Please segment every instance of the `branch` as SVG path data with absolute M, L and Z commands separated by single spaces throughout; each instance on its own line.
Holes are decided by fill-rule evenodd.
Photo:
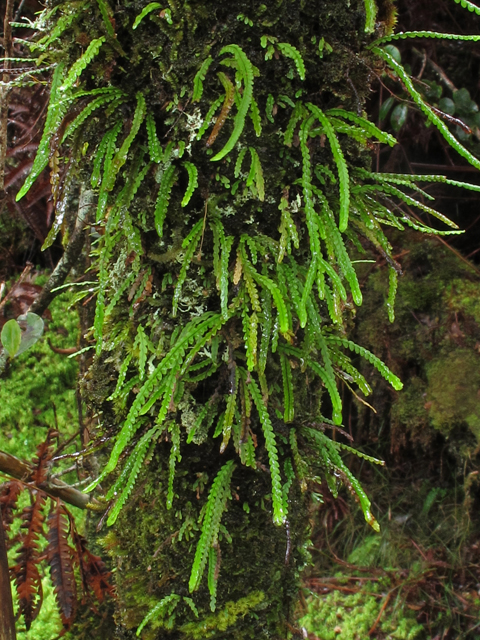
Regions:
M 77 507 L 81 509 L 86 509 L 91 500 L 90 496 L 57 479 L 53 478 L 38 485 L 29 485 L 48 494 L 50 497 L 57 497 L 69 504 Z M 0 471 L 10 476 L 19 480 L 24 480 L 29 477 L 33 470 L 31 465 L 8 453 L 0 451 Z M 0 633 L 0 638 L 3 640 L 3 636 Z

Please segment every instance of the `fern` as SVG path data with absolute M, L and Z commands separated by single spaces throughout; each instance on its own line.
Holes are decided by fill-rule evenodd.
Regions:
M 272 486 L 272 494 L 273 520 L 276 525 L 283 525 L 287 517 L 283 502 L 282 487 L 280 469 L 278 459 L 277 447 L 274 433 L 270 418 L 257 384 L 252 377 L 248 386 L 257 410 L 265 439 L 265 444 L 268 454 Z
M 425 31 L 408 31 L 389 35 L 380 38 L 370 45 L 372 47 L 381 45 L 396 40 L 414 38 L 435 38 L 443 40 L 470 41 L 480 41 L 480 35 L 464 35 Z M 480 8 L 476 8 L 480 11 Z
M 244 84 L 242 97 L 234 121 L 234 128 L 229 139 L 221 151 L 216 154 L 211 160 L 216 161 L 220 160 L 233 150 L 243 130 L 246 116 L 250 107 L 253 95 L 254 70 L 252 64 L 241 48 L 237 44 L 232 44 L 225 47 L 220 51 L 220 55 L 227 53 L 233 54 L 232 55 Z
M 305 65 L 302 57 L 300 53 L 297 48 L 290 44 L 281 42 L 276 45 L 280 51 L 284 56 L 289 58 L 293 60 L 294 62 L 299 76 L 302 81 L 305 80 L 305 73 L 306 75 Z
M 291 367 L 287 357 L 285 354 L 281 353 L 280 358 L 281 363 L 284 397 L 284 421 L 287 423 L 292 422 L 294 418 L 294 397 Z
M 149 154 L 152 161 L 158 164 L 162 161 L 163 157 L 163 152 L 157 135 L 155 121 L 153 117 L 150 113 L 147 113 L 146 118 L 146 125 L 148 138 L 148 142 Z
M 162 178 L 157 198 L 154 214 L 155 228 L 160 239 L 163 235 L 163 226 L 169 203 L 172 188 L 176 178 L 176 169 L 174 165 L 170 165 L 164 172 Z
M 144 627 L 153 619 L 162 620 L 166 615 L 171 614 L 181 600 L 181 597 L 174 593 L 173 593 L 166 596 L 155 605 L 143 619 L 136 632 L 137 637 L 139 637 Z
M 122 127 L 122 122 L 118 122 L 107 134 L 108 138 L 106 145 L 104 167 L 104 171 L 99 193 L 96 215 L 96 222 L 98 223 L 103 218 L 107 203 L 108 197 L 108 193 L 106 187 L 108 177 L 115 152 L 116 146 L 116 141 Z
M 140 14 L 136 17 L 132 27 L 133 30 L 137 29 L 141 22 L 148 14 L 157 9 L 161 8 L 160 4 L 156 2 L 152 2 L 143 8 Z
M 46 120 L 44 129 L 30 173 L 16 196 L 17 203 L 28 191 L 41 173 L 47 166 L 49 159 L 49 151 L 50 141 L 53 135 L 57 130 L 66 110 L 67 105 L 59 100 L 63 97 L 59 92 L 60 85 L 62 81 L 64 70 L 64 64 L 60 63 L 56 68 L 52 79 L 52 83 L 50 93 L 50 99 L 48 107 Z
M 365 118 L 346 110 L 336 108 L 338 109 L 329 109 L 326 113 L 326 117 L 337 116 L 349 120 L 353 122 L 360 127 L 366 138 L 373 137 L 383 143 L 393 147 L 397 142 L 396 138 L 390 134 L 382 131 L 371 122 Z
M 83 71 L 98 53 L 106 38 L 102 37 L 92 40 L 81 57 L 77 59 L 70 69 L 64 82 L 58 90 L 60 96 L 66 96 L 68 91 L 72 88 L 74 84 L 80 76 Z
M 249 174 L 247 178 L 246 185 L 248 187 L 255 185 L 255 190 L 259 200 L 264 202 L 265 198 L 265 188 L 263 172 L 260 160 L 255 149 L 248 147 L 251 155 L 251 164 Z
M 122 92 L 113 89 L 109 94 L 103 95 L 96 98 L 87 105 L 77 117 L 70 123 L 66 129 L 61 141 L 63 143 L 68 137 L 73 135 L 78 128 L 88 119 L 95 110 L 111 102 L 111 101 L 122 97 Z
M 105 0 L 97 0 L 100 11 L 105 29 L 107 33 L 111 39 L 115 40 L 115 34 L 112 23 L 110 19 L 112 13 L 110 8 Z
M 184 256 L 181 269 L 174 292 L 172 303 L 172 314 L 175 318 L 178 308 L 178 304 L 180 297 L 182 288 L 186 278 L 187 271 L 193 257 L 193 255 L 201 237 L 204 223 L 203 219 L 200 219 L 195 225 L 189 234 L 182 243 L 182 247 L 187 249 Z
M 206 132 L 215 113 L 218 109 L 222 103 L 223 99 L 222 95 L 213 102 L 208 111 L 205 117 L 204 121 L 197 134 L 196 139 L 200 140 Z
M 313 114 L 320 122 L 329 141 L 333 156 L 337 167 L 339 178 L 340 199 L 339 222 L 339 230 L 343 232 L 347 229 L 350 199 L 349 186 L 349 175 L 347 166 L 338 140 L 334 130 L 327 117 L 320 109 L 311 103 L 307 103 L 307 106 Z
M 222 515 L 226 508 L 228 499 L 230 494 L 230 481 L 235 467 L 233 460 L 229 460 L 219 471 L 212 485 L 207 501 L 205 511 L 203 518 L 201 534 L 197 545 L 193 564 L 189 582 L 189 590 L 191 593 L 197 589 L 200 583 L 211 548 L 217 541 Z
M 196 166 L 191 162 L 185 161 L 184 166 L 187 171 L 189 180 L 185 194 L 181 202 L 181 206 L 184 207 L 188 204 L 194 192 L 198 185 L 198 170 Z
M 439 131 L 448 143 L 452 147 L 473 166 L 480 170 L 480 161 L 467 150 L 453 135 L 448 128 L 440 118 L 424 100 L 420 93 L 414 88 L 412 80 L 403 67 L 385 50 L 375 46 L 372 51 L 384 59 L 391 68 L 399 77 L 413 100 L 426 116 L 429 121 L 436 126 Z
M 391 385 L 397 392 L 403 388 L 403 384 L 398 377 L 393 374 L 383 362 L 368 350 L 348 340 L 335 336 L 330 336 L 326 339 L 328 343 L 337 344 L 348 348 L 364 358 L 374 366 L 379 372 Z
M 176 463 L 181 461 L 180 446 L 180 429 L 176 422 L 172 422 L 169 428 L 169 431 L 171 435 L 171 449 L 169 459 L 169 469 L 168 484 L 166 504 L 167 509 L 171 509 L 173 502 L 174 495 L 173 486 L 175 475 L 175 471 Z
M 210 66 L 214 59 L 210 56 L 204 60 L 200 68 L 196 74 L 194 78 L 194 88 L 192 98 L 192 102 L 197 102 L 201 100 L 203 93 L 203 82 Z
M 480 15 L 480 7 L 479 7 L 468 0 L 453 0 L 458 4 L 459 4 L 464 8 L 468 9 L 469 10 L 467 11 L 474 12 L 478 15 Z
M 252 97 L 250 108 L 250 115 L 254 128 L 257 137 L 260 137 L 262 132 L 262 128 L 259 108 L 255 98 Z
M 377 13 L 377 8 L 375 0 L 364 0 L 365 6 L 365 33 L 373 33 L 375 29 L 375 24 Z

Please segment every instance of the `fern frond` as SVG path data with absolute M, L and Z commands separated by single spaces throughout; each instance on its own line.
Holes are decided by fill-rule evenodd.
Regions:
M 480 7 L 479 7 L 468 0 L 453 0 L 458 4 L 459 4 L 464 8 L 471 12 L 475 12 L 478 15 L 480 15 Z
M 386 304 L 388 313 L 389 321 L 393 324 L 395 317 L 395 301 L 398 284 L 398 275 L 397 270 L 390 266 L 389 267 L 389 288 L 387 302 Z
M 375 46 L 371 50 L 381 57 L 399 77 L 413 100 L 425 115 L 430 122 L 435 125 L 447 142 L 463 157 L 473 166 L 480 170 L 480 160 L 471 154 L 453 135 L 445 124 L 441 119 L 424 100 L 420 93 L 416 90 L 410 77 L 402 65 L 400 64 L 385 50 Z
M 264 201 L 265 197 L 265 189 L 263 171 L 261 163 L 257 153 L 255 149 L 249 146 L 249 150 L 251 155 L 251 165 L 248 177 L 247 176 L 246 186 L 251 187 L 255 184 L 256 193 L 260 201 Z
M 219 471 L 213 483 L 207 500 L 200 538 L 197 545 L 193 564 L 189 582 L 189 592 L 195 591 L 198 587 L 202 577 L 208 557 L 210 549 L 217 541 L 222 515 L 226 508 L 228 498 L 230 494 L 230 481 L 235 467 L 233 460 L 229 460 Z
M 258 370 L 263 374 L 265 370 L 268 356 L 272 330 L 272 317 L 271 296 L 268 291 L 262 293 L 261 306 L 261 320 L 260 324 L 261 328 L 261 332 L 259 344 L 258 359 Z
M 147 113 L 146 118 L 146 125 L 148 138 L 148 142 L 149 154 L 152 161 L 158 164 L 162 161 L 163 157 L 163 151 L 159 140 L 157 135 L 155 122 L 154 118 L 151 113 Z
M 112 191 L 116 178 L 121 168 L 126 162 L 129 150 L 138 132 L 146 114 L 146 104 L 144 94 L 138 91 L 136 95 L 137 102 L 131 128 L 129 133 L 123 142 L 122 145 L 115 155 L 112 161 L 109 173 L 106 177 L 106 182 L 105 187 L 107 191 Z
M 400 32 L 382 37 L 370 45 L 370 47 L 382 45 L 391 41 L 402 39 L 419 38 L 433 38 L 445 40 L 468 41 L 480 41 L 480 35 L 464 35 L 427 31 L 408 31 L 406 32 Z M 476 8 L 480 11 L 480 8 Z
M 139 637 L 143 629 L 151 620 L 155 618 L 160 620 L 164 618 L 167 613 L 172 613 L 180 601 L 181 597 L 174 593 L 166 596 L 152 608 L 149 612 L 143 619 L 136 632 L 137 637 Z
M 124 94 L 117 90 L 113 90 L 109 94 L 100 96 L 89 103 L 75 119 L 68 125 L 62 138 L 61 144 L 79 128 L 95 110 L 109 103 L 115 99 L 119 99 Z
M 64 63 L 59 63 L 56 68 L 53 76 L 50 93 L 50 97 L 45 125 L 35 158 L 30 173 L 16 196 L 17 203 L 29 190 L 38 177 L 48 164 L 50 141 L 60 124 L 67 107 L 66 103 L 61 101 L 62 96 L 59 92 L 61 82 L 62 82 L 64 70 Z
M 285 423 L 293 422 L 294 417 L 294 397 L 292 377 L 292 373 L 290 363 L 287 357 L 283 352 L 280 355 L 282 374 L 284 397 L 284 419 Z
M 195 225 L 183 242 L 182 247 L 187 249 L 184 256 L 179 276 L 175 288 L 172 303 L 172 314 L 174 318 L 177 313 L 179 300 L 181 295 L 181 291 L 186 278 L 188 268 L 190 264 L 197 246 L 200 241 L 202 233 L 204 220 L 200 219 Z
M 116 398 L 119 394 L 123 386 L 128 370 L 132 357 L 130 353 L 123 361 L 120 367 L 116 385 L 114 392 L 108 397 L 109 402 L 110 401 Z
M 375 0 L 364 0 L 365 8 L 365 33 L 373 33 L 375 29 L 375 24 L 377 13 L 377 8 Z
M 329 343 L 338 344 L 348 348 L 364 358 L 374 366 L 379 372 L 391 385 L 397 392 L 403 388 L 403 384 L 396 375 L 392 373 L 388 367 L 377 357 L 365 348 L 360 346 L 349 340 L 344 339 L 337 336 L 330 336 L 325 339 Z
M 157 2 L 152 2 L 143 8 L 140 14 L 136 17 L 132 27 L 133 30 L 137 29 L 142 20 L 150 13 L 156 9 L 160 9 L 161 5 Z
M 339 177 L 340 202 L 339 221 L 339 230 L 342 232 L 346 230 L 348 224 L 349 206 L 350 197 L 349 190 L 349 174 L 347 165 L 339 142 L 334 130 L 327 116 L 315 105 L 307 102 L 307 106 L 312 113 L 320 122 L 329 141 L 334 160 L 336 164 Z
M 302 81 L 305 80 L 305 76 L 306 72 L 305 65 L 302 57 L 300 53 L 296 47 L 288 43 L 281 42 L 276 45 L 280 51 L 284 56 L 289 58 L 293 60 L 294 62 L 299 76 Z
M 234 121 L 234 128 L 229 139 L 221 151 L 216 154 L 211 160 L 216 161 L 220 160 L 233 150 L 243 130 L 246 116 L 250 107 L 253 95 L 254 68 L 251 62 L 241 48 L 235 44 L 225 46 L 220 52 L 220 56 L 228 52 L 233 56 L 239 72 L 244 84 L 242 97 Z
M 255 98 L 252 97 L 250 108 L 250 115 L 254 128 L 257 137 L 261 137 L 262 129 L 261 120 L 259 108 Z
M 65 80 L 59 89 L 59 96 L 66 96 L 67 92 L 71 89 L 83 71 L 98 53 L 101 47 L 105 41 L 105 37 L 102 37 L 92 40 L 81 57 L 77 59 L 70 69 Z
M 201 139 L 209 127 L 212 119 L 215 113 L 222 103 L 224 99 L 222 95 L 213 102 L 208 111 L 205 117 L 204 121 L 197 134 L 196 139 L 199 140 Z
M 314 361 L 309 360 L 308 365 L 323 382 L 329 394 L 332 404 L 333 411 L 332 414 L 334 424 L 338 425 L 342 425 L 342 402 L 337 387 L 333 371 L 330 364 L 329 371 Z
M 333 363 L 334 363 L 348 376 L 350 380 L 357 384 L 359 388 L 366 397 L 371 394 L 372 390 L 370 386 L 363 375 L 353 366 L 348 357 L 339 351 L 333 349 L 330 354 Z
M 107 178 L 110 172 L 111 163 L 112 163 L 116 148 L 116 141 L 122 127 L 123 122 L 118 122 L 114 127 L 107 132 L 108 139 L 105 154 L 104 169 L 102 181 L 100 187 L 96 215 L 96 223 L 100 222 L 104 215 L 108 199 L 108 193 L 106 188 Z
M 96 150 L 95 157 L 90 180 L 92 188 L 96 188 L 100 184 L 101 176 L 101 170 L 103 161 L 107 150 L 110 133 L 109 130 L 103 137 L 98 146 Z
M 301 102 L 297 102 L 293 110 L 286 129 L 284 135 L 284 144 L 289 147 L 292 145 L 294 132 L 299 121 L 303 119 L 304 117 L 305 108 Z
M 283 499 L 281 477 L 278 459 L 277 447 L 274 433 L 269 414 L 255 379 L 251 378 L 249 385 L 249 389 L 257 410 L 265 439 L 265 444 L 268 454 L 272 486 L 272 494 L 273 520 L 276 525 L 283 525 L 287 516 L 284 506 Z
M 233 379 L 231 379 L 231 385 L 230 392 L 227 399 L 224 417 L 222 424 L 223 438 L 220 449 L 220 453 L 224 453 L 230 439 L 232 426 L 235 416 L 235 411 L 237 402 L 237 398 L 239 378 L 237 367 L 235 365 L 232 373 Z
M 306 306 L 312 292 L 313 286 L 315 282 L 318 270 L 318 261 L 315 256 L 311 261 L 308 269 L 299 306 L 297 310 L 301 328 L 305 328 L 307 321 L 307 315 Z
M 169 428 L 169 431 L 171 435 L 171 447 L 169 459 L 169 469 L 168 484 L 166 504 L 167 509 L 171 509 L 173 502 L 174 495 L 173 486 L 175 474 L 176 463 L 181 461 L 180 446 L 180 428 L 176 422 L 172 422 Z
M 142 467 L 145 463 L 149 449 L 154 441 L 161 431 L 156 425 L 148 431 L 139 441 L 129 456 L 129 473 L 123 486 L 115 485 L 115 493 L 121 491 L 120 495 L 116 499 L 115 503 L 108 516 L 107 525 L 112 526 L 116 521 L 135 484 L 138 475 Z
M 176 169 L 174 165 L 170 165 L 164 172 L 161 181 L 156 203 L 154 215 L 155 225 L 157 233 L 160 238 L 163 236 L 163 226 L 168 207 L 172 188 L 176 178 Z
M 370 137 L 374 137 L 383 143 L 393 147 L 397 142 L 396 138 L 392 135 L 381 130 L 368 120 L 350 111 L 338 108 L 334 109 L 330 109 L 326 112 L 326 116 L 337 116 L 353 122 L 360 127 L 360 128 L 364 133 L 366 138 Z
M 194 78 L 194 86 L 192 98 L 192 102 L 197 102 L 201 100 L 203 93 L 203 82 L 210 66 L 213 61 L 213 58 L 209 56 L 203 62 L 200 68 L 197 72 Z
M 196 166 L 192 163 L 186 160 L 183 164 L 187 171 L 189 180 L 185 194 L 181 202 L 181 206 L 184 207 L 188 204 L 194 192 L 198 185 L 198 170 Z
M 314 122 L 315 118 L 313 115 L 303 121 L 301 125 L 299 135 L 302 158 L 302 176 L 301 181 L 303 190 L 303 194 L 305 213 L 310 243 L 310 247 L 312 258 L 320 255 L 320 245 L 316 213 L 314 208 L 310 151 L 307 143 L 310 130 Z
M 97 0 L 100 11 L 105 29 L 107 33 L 111 39 L 115 40 L 115 34 L 111 19 L 113 16 L 112 12 L 106 1 L 107 0 Z

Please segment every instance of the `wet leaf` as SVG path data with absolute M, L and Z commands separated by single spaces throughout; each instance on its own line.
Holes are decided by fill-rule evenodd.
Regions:
M 391 96 L 385 100 L 382 104 L 379 111 L 379 118 L 382 122 L 386 118 L 391 108 L 395 101 L 395 97 Z
M 3 346 L 11 358 L 15 357 L 17 354 L 21 343 L 22 335 L 20 327 L 17 321 L 13 319 L 7 321 L 3 327 L 1 333 L 1 341 Z
M 405 123 L 407 118 L 408 108 L 406 104 L 402 103 L 397 105 L 393 110 L 390 117 L 390 122 L 395 132 L 398 132 Z

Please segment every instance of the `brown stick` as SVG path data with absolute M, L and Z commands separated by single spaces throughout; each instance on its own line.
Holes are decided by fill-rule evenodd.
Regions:
M 0 640 L 16 640 L 15 623 L 11 589 L 7 553 L 1 510 L 0 506 Z
M 57 479 L 51 479 L 35 487 L 53 497 L 57 497 L 69 504 L 77 507 L 81 509 L 87 508 L 87 504 L 91 501 L 90 496 Z M 0 471 L 16 479 L 25 481 L 32 472 L 32 467 L 27 463 L 6 452 L 0 451 Z M 4 639 L 0 634 L 0 640 Z
M 4 45 L 5 55 L 4 59 L 3 80 L 4 85 L 1 89 L 0 122 L 0 190 L 3 191 L 4 187 L 5 162 L 7 146 L 8 105 L 9 101 L 9 88 L 6 83 L 10 81 L 11 58 L 13 51 L 11 22 L 13 19 L 14 0 L 7 0 L 4 21 Z

